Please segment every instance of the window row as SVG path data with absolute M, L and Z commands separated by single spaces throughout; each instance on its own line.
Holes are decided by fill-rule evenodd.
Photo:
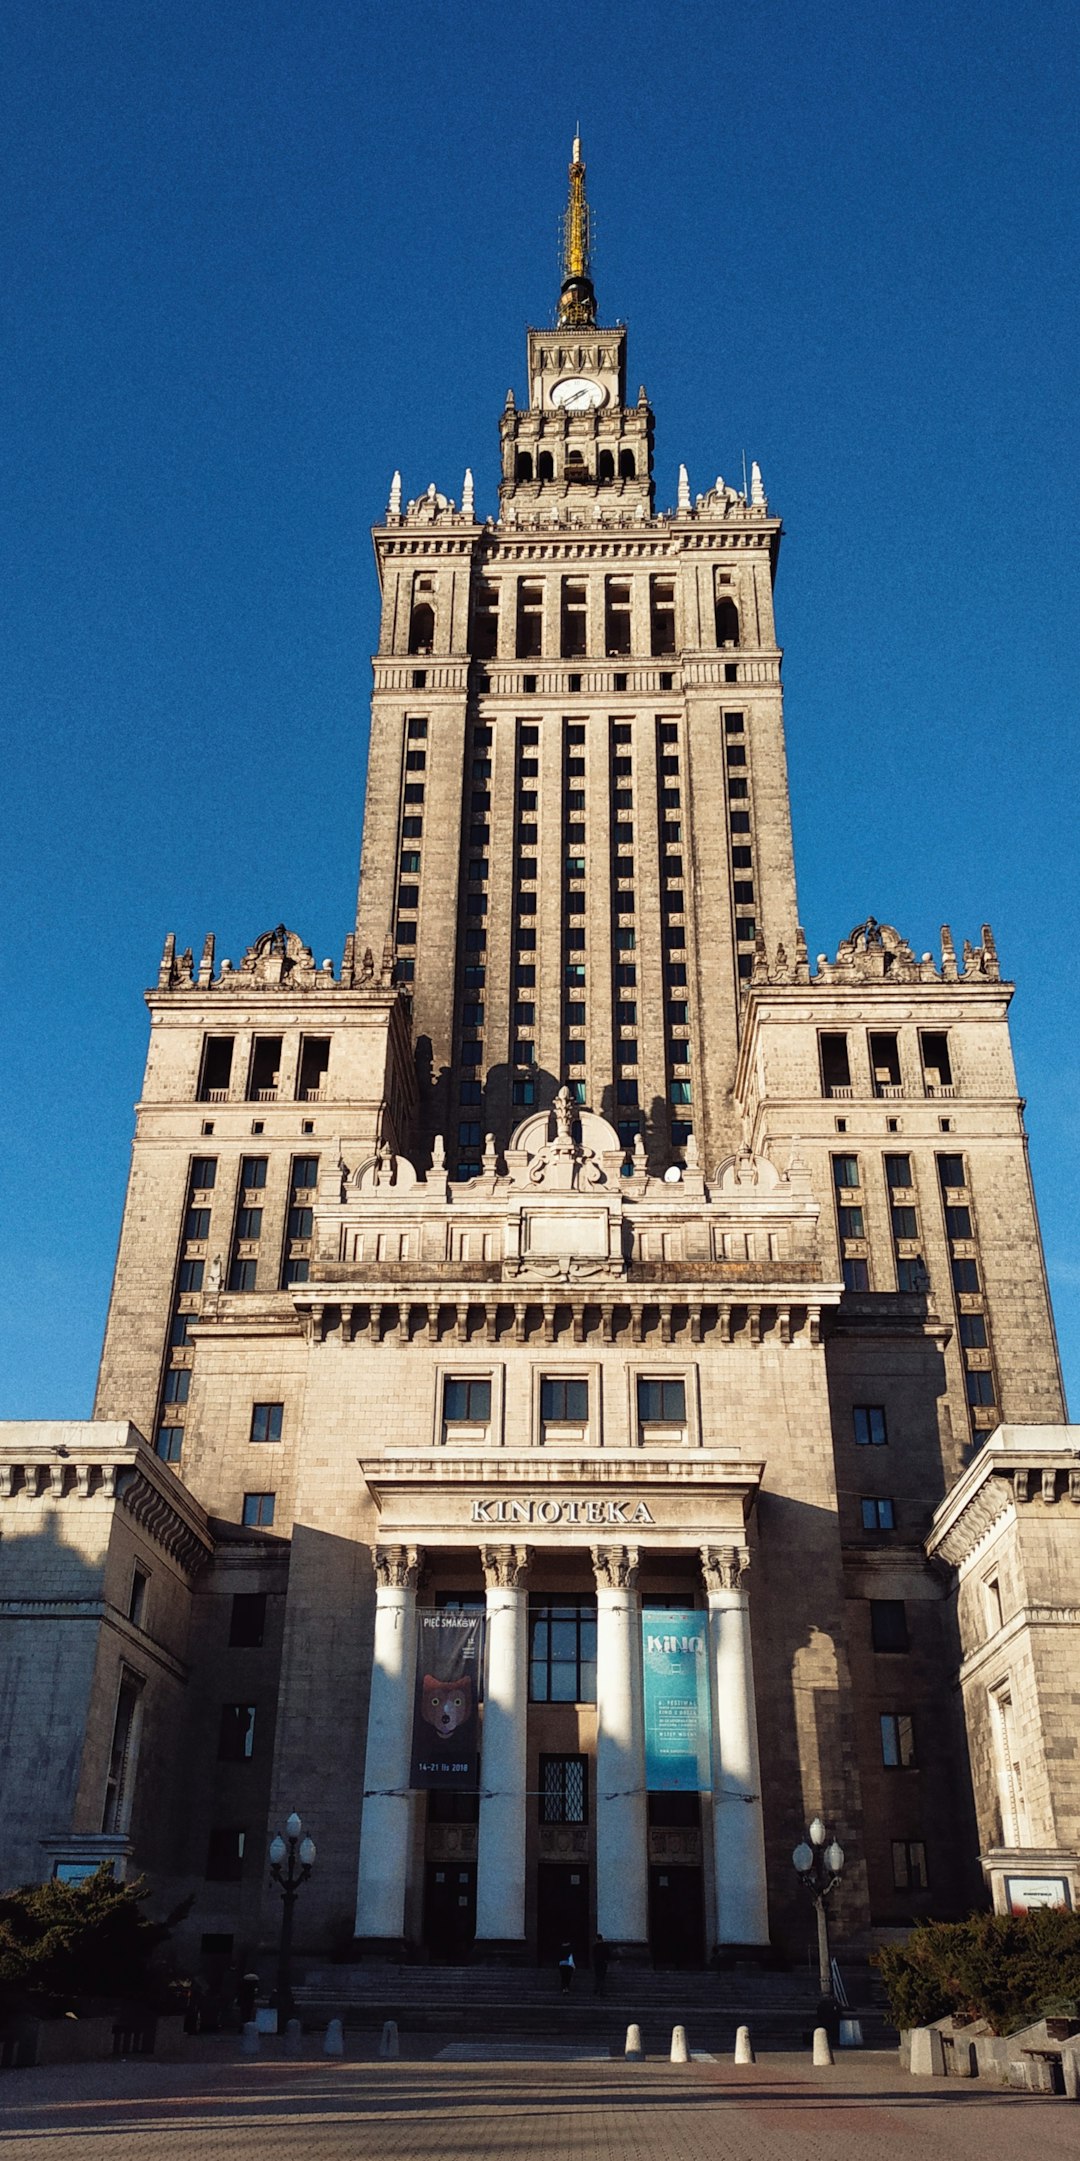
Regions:
M 251 1042 L 242 1099 L 257 1102 L 272 1102 L 284 1099 L 282 1082 L 284 1038 L 280 1035 L 256 1035 Z M 197 1097 L 202 1102 L 227 1102 L 234 1093 L 234 1058 L 236 1039 L 233 1035 L 211 1035 L 204 1038 Z M 332 1040 L 326 1036 L 302 1036 L 300 1042 L 295 1081 L 291 1092 L 291 1099 L 305 1102 L 322 1100 L 326 1088 Z
M 822 1094 L 829 1098 L 853 1098 L 865 1092 L 863 1085 L 856 1085 L 851 1052 L 857 1037 L 850 1031 L 822 1031 L 818 1036 Z M 870 1092 L 874 1097 L 897 1098 L 905 1093 L 901 1067 L 899 1034 L 894 1031 L 869 1031 L 866 1036 Z M 955 1090 L 947 1031 L 918 1030 L 922 1092 L 928 1097 L 953 1097 Z

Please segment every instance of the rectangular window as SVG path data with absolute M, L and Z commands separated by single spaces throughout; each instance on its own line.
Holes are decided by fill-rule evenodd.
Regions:
M 988 1338 L 985 1317 L 978 1313 L 970 1314 L 965 1313 L 959 1316 L 959 1339 L 963 1348 L 984 1349 L 988 1347 Z
M 871 1641 L 874 1652 L 889 1653 L 906 1652 L 910 1647 L 905 1602 L 898 1599 L 870 1599 Z
M 854 1437 L 857 1445 L 883 1446 L 887 1444 L 887 1432 L 885 1410 L 880 1406 L 853 1406 Z
M 282 1036 L 255 1036 L 252 1046 L 247 1095 L 251 1101 L 276 1100 L 279 1085 L 282 1047 Z
M 894 1205 L 891 1210 L 893 1236 L 897 1239 L 913 1240 L 918 1237 L 918 1218 L 916 1209 L 908 1205 Z
M 266 1618 L 267 1596 L 265 1592 L 233 1594 L 230 1611 L 229 1647 L 260 1648 L 264 1641 Z
M 883 1765 L 889 1768 L 912 1768 L 916 1762 L 913 1722 L 911 1714 L 885 1713 L 880 1716 L 881 1753 Z
M 684 1379 L 656 1379 L 640 1377 L 637 1381 L 637 1401 L 638 1419 L 641 1424 L 656 1424 L 686 1426 L 686 1389 Z
M 257 1262 L 254 1258 L 238 1259 L 233 1260 L 230 1265 L 228 1287 L 231 1292 L 253 1292 L 257 1286 Z
M 545 1438 L 580 1437 L 587 1431 L 589 1413 L 588 1394 L 588 1380 L 581 1378 L 546 1377 L 541 1379 L 541 1420 Z
M 994 1404 L 996 1397 L 993 1377 L 990 1372 L 983 1370 L 978 1371 L 968 1370 L 965 1375 L 967 1401 L 971 1407 L 984 1407 Z
M 585 1824 L 588 1819 L 587 1788 L 588 1759 L 583 1756 L 559 1756 L 541 1755 L 539 1771 L 539 1820 L 541 1824 Z
M 893 1840 L 892 1845 L 893 1881 L 895 1889 L 924 1891 L 929 1887 L 924 1844 L 920 1841 Z
M 216 1180 L 216 1158 L 198 1158 L 193 1160 L 191 1166 L 190 1183 L 192 1190 L 210 1190 L 214 1188 Z
M 191 1342 L 191 1326 L 192 1316 L 186 1313 L 177 1313 L 173 1318 L 171 1325 L 169 1338 L 170 1346 L 174 1348 L 187 1347 Z
M 210 1218 L 211 1212 L 209 1208 L 189 1207 L 186 1213 L 184 1228 L 184 1236 L 187 1241 L 204 1241 L 209 1233 Z
M 928 1095 L 939 1094 L 946 1090 L 952 1093 L 953 1079 L 947 1033 L 932 1031 L 920 1031 L 920 1037 L 925 1087 Z
M 885 1157 L 886 1182 L 890 1189 L 910 1189 L 914 1183 L 911 1172 L 911 1160 L 909 1155 L 890 1154 Z
M 119 1686 L 107 1775 L 101 1830 L 106 1833 L 127 1832 L 130 1819 L 138 1743 L 139 1712 L 143 1681 L 137 1676 L 123 1669 Z
M 247 1492 L 243 1497 L 242 1520 L 244 1527 L 254 1527 L 267 1528 L 273 1525 L 275 1509 L 275 1494 L 271 1492 Z
M 256 1706 L 248 1704 L 226 1704 L 221 1707 L 218 1748 L 218 1761 L 241 1762 L 250 1760 L 253 1754 Z
M 844 1154 L 833 1156 L 832 1160 L 834 1185 L 839 1189 L 857 1189 L 860 1184 L 858 1158 L 853 1155 Z
M 964 1189 L 966 1185 L 964 1158 L 961 1154 L 950 1153 L 937 1156 L 939 1181 L 943 1189 Z
M 251 1423 L 250 1440 L 254 1443 L 267 1443 L 280 1442 L 282 1437 L 283 1404 L 279 1402 L 257 1402 L 253 1404 Z
M 542 618 L 543 588 L 541 584 L 522 580 L 518 582 L 517 653 L 518 658 L 539 658 L 542 651 Z
M 819 1036 L 823 1094 L 827 1097 L 851 1094 L 851 1080 L 846 1033 L 823 1033 Z
M 871 1032 L 869 1038 L 870 1063 L 875 1095 L 897 1095 L 901 1088 L 901 1075 L 899 1059 L 898 1038 L 895 1033 Z
M 630 586 L 628 581 L 609 577 L 606 581 L 606 652 L 608 657 L 620 657 L 631 652 Z
M 530 1701 L 539 1702 L 591 1703 L 596 1701 L 596 1597 L 583 1597 L 550 1602 L 542 1596 L 530 1597 Z
M 973 1236 L 973 1229 L 971 1211 L 967 1206 L 948 1206 L 945 1211 L 947 1235 L 952 1239 L 970 1240 Z
M 167 1404 L 186 1404 L 189 1396 L 191 1373 L 189 1368 L 179 1368 L 166 1371 L 163 1390 L 163 1401 Z
M 225 1099 L 230 1088 L 234 1041 L 233 1036 L 223 1037 L 206 1037 L 204 1045 L 199 1091 L 199 1101 L 216 1101 Z
M 893 1499 L 885 1497 L 872 1497 L 864 1496 L 861 1500 L 861 1516 L 863 1529 L 871 1532 L 890 1531 L 895 1528 L 895 1515 Z
M 842 1261 L 842 1277 L 845 1289 L 855 1292 L 868 1291 L 870 1287 L 868 1263 L 864 1258 L 845 1256 Z
M 849 1206 L 841 1206 L 838 1211 L 840 1235 L 844 1238 L 861 1239 L 865 1236 L 863 1211 L 861 1207 Z
M 491 1378 L 470 1378 L 448 1378 L 444 1385 L 443 1412 L 444 1426 L 461 1425 L 484 1427 L 489 1426 L 491 1411 Z
M 167 1463 L 177 1463 L 181 1460 L 184 1431 L 182 1426 L 164 1425 L 159 1428 L 156 1444 L 156 1452 L 159 1458 Z
M 951 1262 L 951 1271 L 954 1290 L 959 1293 L 976 1294 L 980 1288 L 979 1272 L 977 1262 L 972 1258 L 954 1258 Z
M 239 1240 L 256 1241 L 260 1239 L 262 1230 L 263 1211 L 261 1207 L 250 1207 L 242 1206 L 237 1213 L 236 1235 Z
M 133 1568 L 131 1587 L 129 1596 L 128 1617 L 134 1626 L 142 1628 L 145 1624 L 146 1607 L 149 1579 L 146 1571 L 137 1564 Z
M 205 1874 L 207 1881 L 233 1882 L 242 1880 L 246 1833 L 245 1828 L 230 1826 L 213 1827 L 209 1834 Z

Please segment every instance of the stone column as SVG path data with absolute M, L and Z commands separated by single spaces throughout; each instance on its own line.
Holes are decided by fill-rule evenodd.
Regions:
M 596 1831 L 597 1878 L 596 1927 L 607 1943 L 645 1949 L 648 1939 L 647 1810 L 644 1777 L 644 1737 L 639 1604 L 637 1593 L 638 1555 L 636 1549 L 618 1546 L 592 1549 L 598 1607 L 597 1652 Z
M 527 1575 L 531 1548 L 490 1546 L 482 1550 L 486 1589 L 486 1672 L 484 1693 L 478 1850 L 476 1937 L 490 1948 L 494 1944 L 521 1945 L 525 1937 L 527 1739 Z
M 744 1582 L 750 1558 L 745 1548 L 733 1545 L 700 1549 L 709 1607 L 710 1656 L 713 1676 L 713 1761 L 712 1794 L 718 1943 L 767 1945 L 769 1936 L 763 1818 L 748 1598 Z
M 399 1945 L 404 1935 L 404 1912 L 412 1813 L 409 1783 L 416 1658 L 416 1590 L 421 1560 L 419 1548 L 379 1545 L 375 1557 L 377 1582 L 373 1665 L 369 1706 L 355 1934 Z

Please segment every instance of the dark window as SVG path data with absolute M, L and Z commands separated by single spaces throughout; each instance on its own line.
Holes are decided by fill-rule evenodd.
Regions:
M 169 1464 L 181 1461 L 184 1429 L 180 1426 L 162 1426 L 157 1433 L 156 1452 L 159 1458 Z
M 845 1033 L 823 1033 L 820 1038 L 820 1049 L 823 1092 L 828 1098 L 839 1091 L 850 1092 L 851 1084 L 847 1037 Z
M 253 1041 L 249 1074 L 248 1099 L 254 1101 L 274 1099 L 277 1093 L 280 1075 L 282 1040 L 280 1036 L 256 1036 Z
M 189 1396 L 191 1374 L 188 1368 L 168 1370 L 165 1375 L 163 1394 L 163 1399 L 166 1404 L 186 1404 Z
M 841 1154 L 832 1157 L 834 1185 L 838 1188 L 855 1189 L 860 1185 L 858 1159 L 855 1155 Z
M 842 1259 L 842 1276 L 845 1288 L 850 1291 L 866 1291 L 870 1289 L 868 1264 L 864 1258 L 847 1256 Z
M 267 1594 L 263 1592 L 235 1593 L 231 1600 L 229 1639 L 230 1647 L 258 1648 L 263 1646 L 266 1620 Z
M 639 1088 L 637 1079 L 619 1079 L 616 1084 L 616 1090 L 617 1102 L 620 1107 L 636 1107 L 639 1102 Z
M 895 1889 L 923 1891 L 929 1887 L 924 1843 L 920 1841 L 894 1840 L 892 1844 L 893 1880 Z
M 675 604 L 674 583 L 670 579 L 653 577 L 650 581 L 651 653 L 655 656 L 665 656 L 675 653 Z
M 205 1873 L 207 1880 L 225 1882 L 242 1880 L 246 1832 L 242 1827 L 220 1826 L 212 1829 L 209 1835 Z
M 838 1210 L 840 1235 L 844 1238 L 862 1239 L 865 1235 L 863 1211 L 860 1207 L 842 1206 Z
M 542 1755 L 540 1759 L 539 1782 L 539 1821 L 543 1824 L 585 1824 L 588 1819 L 587 1792 L 587 1758 L 583 1756 L 554 1756 Z
M 861 1500 L 861 1517 L 863 1530 L 882 1531 L 895 1529 L 894 1503 L 891 1498 L 864 1496 Z
M 751 828 L 750 814 L 746 811 L 731 810 L 729 818 L 729 822 L 732 833 L 749 833 Z
M 596 1698 L 596 1605 L 593 1597 L 549 1602 L 541 1598 L 530 1599 L 530 1700 L 537 1702 L 594 1702 Z
M 913 1720 L 909 1713 L 882 1713 L 880 1717 L 880 1728 L 882 1763 L 886 1768 L 914 1768 L 916 1759 Z
M 243 1498 L 242 1522 L 245 1527 L 269 1527 L 273 1524 L 275 1509 L 275 1494 L 271 1492 L 247 1492 Z
M 731 847 L 731 861 L 734 869 L 750 869 L 752 864 L 752 850 L 748 847 L 741 845 Z
M 407 912 L 415 911 L 418 907 L 419 901 L 419 887 L 414 884 L 400 884 L 397 893 L 397 906 L 400 911 Z
M 250 1440 L 254 1443 L 279 1443 L 282 1437 L 283 1404 L 279 1402 L 255 1402 L 252 1409 Z
M 411 816 L 402 818 L 402 838 L 421 838 L 423 822 L 422 818 L 415 816 Z
M 899 1292 L 924 1295 L 930 1287 L 929 1277 L 924 1258 L 920 1255 L 899 1258 L 897 1264 L 897 1279 Z
M 925 1082 L 927 1089 L 932 1092 L 943 1087 L 951 1088 L 953 1080 L 947 1034 L 943 1032 L 923 1031 L 920 1036 Z
M 409 637 L 409 653 L 420 656 L 429 655 L 434 647 L 435 625 L 434 611 L 430 604 L 424 601 L 416 604 L 411 613 Z
M 964 1157 L 960 1154 L 949 1153 L 937 1156 L 939 1178 L 942 1188 L 964 1188 L 966 1184 Z
M 290 1256 L 284 1262 L 282 1275 L 283 1287 L 287 1288 L 309 1281 L 310 1263 L 306 1256 Z
M 617 1024 L 636 1027 L 638 1014 L 637 1001 L 618 1001 L 616 1009 Z
M 636 478 L 636 468 L 634 452 L 628 448 L 621 448 L 619 454 L 619 472 L 620 478 Z
M 685 1382 L 681 1379 L 653 1379 L 639 1378 L 637 1382 L 637 1404 L 639 1421 L 643 1423 L 684 1424 L 686 1417 Z
M 724 717 L 725 733 L 729 735 L 739 735 L 745 732 L 745 715 L 740 712 L 727 712 Z
M 487 1425 L 490 1419 L 491 1403 L 491 1379 L 459 1379 L 447 1379 L 444 1388 L 444 1422 Z
M 908 1205 L 894 1205 L 891 1210 L 893 1236 L 898 1239 L 912 1240 L 918 1237 L 918 1220 L 916 1208 Z
M 129 1599 L 128 1618 L 135 1626 L 143 1627 L 149 1578 L 147 1572 L 136 1564 L 133 1570 Z
M 293 1191 L 314 1189 L 317 1183 L 318 1173 L 318 1158 L 314 1156 L 305 1156 L 293 1159 L 291 1175 L 291 1183 Z
M 628 582 L 609 578 L 606 582 L 606 651 L 609 658 L 629 654 L 631 650 L 630 588 Z
M 239 1762 L 250 1760 L 253 1754 L 256 1706 L 248 1704 L 227 1704 L 221 1706 L 218 1749 L 218 1759 L 222 1761 Z
M 192 1190 L 210 1190 L 216 1185 L 216 1158 L 198 1158 L 192 1160 L 190 1182 Z
M 618 1042 L 618 1056 L 620 1064 L 624 1066 L 636 1065 L 638 1061 L 638 1044 L 635 1039 L 625 1038 Z
M 959 1337 L 961 1345 L 966 1348 L 983 1349 L 987 1347 L 988 1341 L 985 1317 L 980 1314 L 963 1313 L 959 1317 Z
M 968 1404 L 973 1407 L 993 1405 L 995 1399 L 995 1388 L 992 1374 L 985 1370 L 967 1370 L 965 1377 Z
M 971 1239 L 973 1235 L 971 1211 L 965 1206 L 948 1206 L 946 1210 L 946 1226 L 949 1237 L 957 1239 Z
M 909 1645 L 909 1638 L 905 1602 L 898 1599 L 870 1599 L 870 1608 L 872 1648 L 877 1652 L 907 1652 Z
M 311 1238 L 313 1230 L 313 1210 L 309 1207 L 291 1207 L 288 1214 L 287 1230 L 290 1240 L 307 1240 Z
M 405 764 L 407 771 L 416 772 L 423 772 L 426 768 L 426 750 L 407 750 Z
M 875 1094 L 899 1088 L 901 1081 L 898 1046 L 898 1039 L 895 1033 L 872 1033 L 869 1038 L 870 1060 Z
M 209 1208 L 197 1208 L 189 1207 L 186 1214 L 184 1228 L 184 1239 L 199 1241 L 206 1239 L 209 1233 L 210 1213 Z
M 731 598 L 725 597 L 717 600 L 716 607 L 716 639 L 718 646 L 739 646 L 739 618 L 737 606 Z
M 542 606 L 543 590 L 540 584 L 520 580 L 518 587 L 517 654 L 519 658 L 539 657 L 542 649 Z
M 951 1263 L 951 1271 L 954 1290 L 959 1293 L 977 1293 L 980 1288 L 978 1267 L 974 1258 L 954 1258 Z
M 913 1181 L 911 1173 L 911 1158 L 907 1155 L 886 1155 L 885 1160 L 886 1179 L 889 1188 L 911 1188 Z
M 637 980 L 637 973 L 636 964 L 630 963 L 621 963 L 616 966 L 615 973 L 616 985 L 621 988 L 636 988 Z
M 236 1231 L 237 1239 L 252 1241 L 258 1240 L 261 1236 L 263 1212 L 261 1207 L 242 1207 L 238 1210 Z
M 428 732 L 428 722 L 426 718 L 420 717 L 409 717 L 407 721 L 407 737 L 411 740 L 417 740 L 426 739 Z
M 130 1791 L 134 1776 L 137 1747 L 136 1718 L 143 1683 L 135 1676 L 124 1672 L 119 1685 L 107 1776 L 102 1823 L 102 1831 L 112 1833 L 126 1829 Z
M 257 1286 L 257 1263 L 255 1259 L 234 1259 L 230 1265 L 228 1287 L 231 1292 L 253 1292 Z
M 584 1379 L 554 1377 L 541 1379 L 541 1418 L 544 1423 L 584 1425 L 588 1422 L 588 1382 Z
M 752 906 L 754 901 L 754 887 L 752 881 L 734 881 L 734 899 L 737 906 Z
M 267 1179 L 267 1167 L 268 1159 L 264 1157 L 242 1158 L 240 1184 L 242 1190 L 260 1189 L 265 1187 Z
M 225 1037 L 208 1037 L 204 1045 L 202 1069 L 199 1091 L 199 1100 L 212 1101 L 227 1093 L 230 1085 L 234 1042 L 233 1036 Z
M 858 1445 L 882 1446 L 888 1443 L 885 1409 L 880 1406 L 866 1406 L 858 1405 L 853 1407 L 854 1438 Z
M 425 799 L 425 784 L 421 782 L 407 782 L 404 788 L 404 802 L 414 804 L 422 804 Z M 474 791 L 473 800 L 473 808 L 478 807 L 476 795 Z M 481 807 L 486 807 L 486 797 L 484 803 Z

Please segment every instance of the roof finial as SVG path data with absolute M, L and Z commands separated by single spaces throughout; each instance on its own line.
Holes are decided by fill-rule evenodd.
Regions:
M 563 232 L 563 276 L 558 315 L 559 324 L 566 326 L 592 325 L 596 318 L 595 294 L 589 273 L 590 216 L 585 189 L 585 165 L 581 155 L 581 133 L 575 132 L 572 157 L 569 169 L 569 193 Z

